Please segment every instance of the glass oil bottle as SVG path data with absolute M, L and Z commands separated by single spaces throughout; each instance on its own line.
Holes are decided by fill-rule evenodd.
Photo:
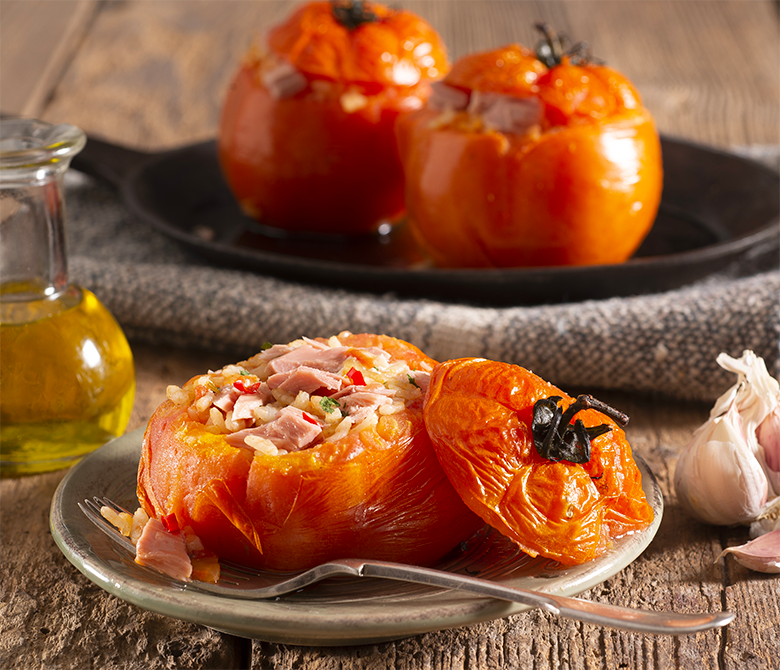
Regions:
M 82 131 L 70 125 L 55 125 L 33 120 L 3 120 L 0 124 L 0 474 L 4 477 L 38 473 L 67 467 L 125 430 L 131 413 L 135 389 L 135 377 L 132 353 L 120 326 L 92 292 L 68 282 L 63 191 L 64 175 L 73 156 L 83 148 L 86 140 Z

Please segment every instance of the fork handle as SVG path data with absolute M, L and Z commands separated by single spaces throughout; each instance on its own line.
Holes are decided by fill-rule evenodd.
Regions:
M 353 567 L 360 576 L 404 581 L 463 591 L 479 595 L 533 606 L 567 618 L 614 628 L 645 633 L 675 635 L 695 633 L 726 625 L 734 619 L 734 614 L 726 611 L 711 613 L 680 613 L 634 609 L 604 603 L 516 588 L 479 578 L 414 566 L 376 561 L 356 561 Z

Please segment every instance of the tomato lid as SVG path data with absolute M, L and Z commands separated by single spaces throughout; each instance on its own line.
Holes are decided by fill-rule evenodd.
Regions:
M 474 358 L 447 361 L 434 367 L 424 406 L 424 421 L 440 463 L 450 482 L 470 509 L 532 556 L 541 555 L 566 564 L 582 563 L 602 553 L 613 538 L 647 527 L 654 515 L 644 496 L 640 476 L 624 434 L 611 415 L 627 421 L 627 417 L 586 395 L 576 400 L 520 366 Z M 549 427 L 537 417 L 536 402 L 541 401 L 545 413 L 555 406 L 553 426 L 579 432 L 577 438 L 588 445 L 584 452 L 564 444 L 561 452 L 546 451 L 537 445 L 540 429 Z M 593 409 L 592 401 L 603 409 Z
M 408 87 L 443 77 L 448 68 L 445 47 L 436 31 L 424 20 L 412 12 L 392 9 L 380 3 L 345 0 L 333 2 L 313 2 L 302 5 L 284 22 L 271 29 L 268 35 L 268 47 L 274 53 L 289 60 L 296 68 L 311 78 L 321 78 L 347 83 L 375 84 Z
M 538 97 L 544 107 L 545 127 L 566 126 L 572 122 L 606 118 L 627 109 L 641 108 L 641 99 L 635 88 L 625 76 L 593 59 L 582 49 L 588 45 L 576 45 L 571 52 L 563 52 L 560 39 L 545 25 L 539 25 L 539 29 L 545 31 L 546 39 L 534 51 L 518 44 L 510 44 L 494 50 L 470 54 L 455 62 L 443 83 L 463 90 L 495 93 L 521 98 Z
M 522 97 L 533 95 L 538 90 L 536 85 L 538 78 L 547 72 L 548 68 L 537 58 L 534 52 L 518 44 L 511 44 L 497 49 L 467 55 L 456 62 L 445 79 L 446 84 L 462 89 L 498 93 Z

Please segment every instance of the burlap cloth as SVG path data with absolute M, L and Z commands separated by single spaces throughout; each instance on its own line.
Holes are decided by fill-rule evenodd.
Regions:
M 682 399 L 713 400 L 733 383 L 733 376 L 720 369 L 714 360 L 722 350 L 736 357 L 749 348 L 764 358 L 772 375 L 780 375 L 780 273 L 776 259 L 770 259 L 768 271 L 742 267 L 677 290 L 659 294 L 546 306 L 491 308 L 351 292 L 290 282 L 242 271 L 213 267 L 130 214 L 110 187 L 71 170 L 66 181 L 66 193 L 71 280 L 94 291 L 133 340 L 224 351 L 229 363 L 257 352 L 264 342 L 286 342 L 302 336 L 329 336 L 341 331 L 385 333 L 414 343 L 435 359 L 477 356 L 520 364 L 567 390 L 615 389 L 663 394 Z M 776 165 L 777 151 L 763 157 Z

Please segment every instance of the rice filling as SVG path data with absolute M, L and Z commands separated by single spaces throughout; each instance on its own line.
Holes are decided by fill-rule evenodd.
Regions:
M 350 347 L 342 345 L 338 337 L 332 337 L 326 342 L 303 338 L 286 345 L 274 345 L 245 361 L 202 376 L 183 388 L 172 386 L 168 388 L 167 397 L 178 406 L 188 406 L 189 418 L 201 422 L 209 432 L 224 435 L 231 446 L 251 449 L 259 453 L 276 456 L 313 447 L 324 442 L 333 442 L 376 425 L 381 416 L 400 412 L 410 405 L 421 402 L 430 377 L 431 369 L 413 369 L 404 361 L 393 360 L 388 352 L 380 347 Z

